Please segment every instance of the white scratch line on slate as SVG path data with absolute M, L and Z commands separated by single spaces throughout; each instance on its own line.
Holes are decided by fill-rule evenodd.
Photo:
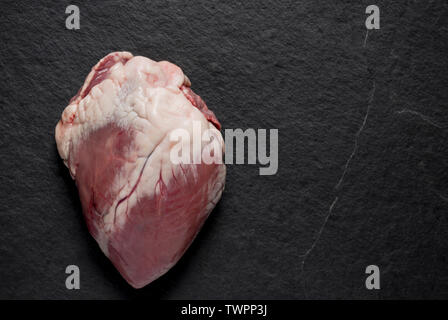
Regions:
M 376 87 L 375 80 L 373 82 L 373 87 L 370 95 L 368 104 L 366 112 L 361 126 L 357 132 L 355 136 L 355 140 L 353 150 L 345 164 L 343 172 L 338 182 L 335 187 L 335 189 L 339 189 L 339 188 L 342 184 L 346 174 L 349 168 L 349 166 L 357 151 L 359 146 L 359 140 L 360 136 L 366 125 L 375 92 Z
M 365 48 L 367 43 L 368 35 L 369 30 L 367 28 L 366 33 L 363 46 Z
M 444 129 L 443 128 L 442 126 L 438 124 L 427 116 L 426 116 L 419 112 L 412 110 L 408 109 L 404 109 L 399 111 L 398 111 L 395 113 L 401 114 L 406 113 L 418 116 L 419 117 L 424 121 L 429 124 L 440 129 Z

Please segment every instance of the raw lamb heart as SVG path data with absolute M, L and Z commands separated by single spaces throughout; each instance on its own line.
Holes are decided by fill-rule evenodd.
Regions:
M 224 188 L 226 170 L 223 162 L 203 163 L 175 163 L 169 159 L 173 144 L 169 134 L 180 128 L 192 133 L 194 123 L 199 123 L 202 131 L 213 131 L 218 138 L 214 141 L 223 150 L 224 144 L 220 131 L 220 125 L 214 114 L 190 88 L 190 82 L 179 67 L 168 62 L 156 62 L 144 57 L 133 57 L 129 52 L 115 52 L 106 56 L 95 65 L 87 77 L 83 86 L 65 109 L 55 131 L 55 136 L 59 153 L 77 185 L 87 226 L 101 248 L 126 280 L 135 288 L 141 288 L 167 272 L 181 257 L 193 240 L 211 211 L 219 200 Z M 200 150 L 210 147 L 210 142 L 201 141 Z

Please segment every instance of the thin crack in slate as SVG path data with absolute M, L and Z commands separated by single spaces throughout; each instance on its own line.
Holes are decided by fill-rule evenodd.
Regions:
M 355 136 L 354 148 L 347 161 L 344 167 L 344 170 L 338 182 L 335 187 L 337 191 L 342 184 L 347 171 L 352 160 L 356 154 L 359 144 L 359 140 L 360 136 L 364 129 L 369 115 L 375 92 L 376 88 L 376 82 L 377 81 L 373 80 L 373 84 L 368 103 L 366 112 L 361 126 L 357 132 Z M 336 196 L 330 206 L 327 214 L 315 238 L 310 247 L 301 257 L 303 257 L 301 265 L 301 275 L 303 276 L 305 265 L 308 257 L 314 249 L 321 237 L 329 219 L 336 204 L 339 198 Z M 306 287 L 305 282 L 303 282 L 303 286 L 305 297 L 307 299 Z
M 441 199 L 446 202 L 448 202 L 448 197 L 447 197 L 443 195 L 437 191 L 434 190 L 434 193 Z
M 364 41 L 363 47 L 365 48 L 367 43 L 368 35 L 368 29 L 367 29 Z
M 408 109 L 404 109 L 396 112 L 398 114 L 402 114 L 407 113 L 418 116 L 419 117 L 424 121 L 429 124 L 440 129 L 442 129 L 445 127 L 443 126 L 438 124 L 427 116 L 426 116 L 419 112 L 412 110 Z
M 327 222 L 332 211 L 334 207 L 338 200 L 338 196 L 337 198 L 336 196 L 329 208 L 328 213 L 316 237 L 311 246 L 305 253 L 303 256 L 304 258 L 302 262 L 302 269 L 301 267 L 302 271 L 305 263 L 305 261 L 309 254 L 313 249 L 320 238 Z
M 374 95 L 375 94 L 376 86 L 375 79 L 373 82 L 373 87 L 370 95 L 366 112 L 361 126 L 357 132 L 355 136 L 355 139 L 354 146 L 353 150 L 345 164 L 343 173 L 342 173 L 341 177 L 335 187 L 335 189 L 339 189 L 339 188 L 342 184 L 349 167 L 351 161 L 356 154 L 359 144 L 359 138 L 366 125 L 370 110 Z
M 310 247 L 305 253 L 306 254 L 302 255 L 303 259 L 301 265 L 301 272 L 303 275 L 304 268 L 307 258 L 316 245 L 320 238 L 323 232 L 334 207 L 338 201 L 338 197 L 335 197 L 335 198 L 329 208 L 328 212 L 322 225 L 315 239 Z M 306 298 L 306 290 L 304 290 L 305 296 Z M 305 283 L 304 286 L 305 288 Z

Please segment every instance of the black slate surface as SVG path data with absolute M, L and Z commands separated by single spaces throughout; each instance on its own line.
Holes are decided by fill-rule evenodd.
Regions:
M 58 1 L 2 1 L 0 12 L 1 51 L 0 104 L 0 298 L 67 299 L 149 298 L 190 299 L 413 298 L 448 298 L 448 176 L 447 169 L 448 97 L 447 1 L 374 1 L 381 8 L 381 29 L 366 32 L 364 11 L 371 1 L 200 1 L 75 1 L 81 11 L 81 30 L 65 29 L 65 7 L 71 3 Z M 170 272 L 144 289 L 134 290 L 124 281 L 86 231 L 75 185 L 59 158 L 54 141 L 54 128 L 70 98 L 75 94 L 92 66 L 108 52 L 124 50 L 156 60 L 169 60 L 180 66 L 192 81 L 194 90 L 203 97 L 225 128 L 279 128 L 279 170 L 275 176 L 258 176 L 258 165 L 229 165 L 226 189 L 221 200 L 188 252 Z M 381 289 L 370 291 L 364 287 L 366 265 L 377 264 L 381 271 Z M 75 264 L 81 268 L 81 290 L 65 289 L 65 266 Z

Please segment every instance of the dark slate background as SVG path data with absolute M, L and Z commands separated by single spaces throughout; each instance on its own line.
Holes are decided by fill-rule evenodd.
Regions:
M 322 0 L 290 1 L 159 1 L 71 1 L 2 1 L 0 25 L 1 40 L 0 211 L 0 298 L 67 299 L 151 298 L 158 299 L 265 299 L 339 298 L 370 299 L 410 298 L 448 298 L 448 170 L 448 116 L 447 1 L 374 1 L 381 8 L 381 29 L 369 31 L 366 40 L 365 9 L 372 1 L 328 1 Z M 130 287 L 107 260 L 85 227 L 75 184 L 57 155 L 53 130 L 66 104 L 77 91 L 92 66 L 109 51 L 125 50 L 157 60 L 168 60 L 178 64 L 191 79 L 195 91 L 201 95 L 226 128 L 279 128 L 279 170 L 275 176 L 258 176 L 258 165 L 229 165 L 226 188 L 223 197 L 188 252 L 168 274 L 139 291 Z M 381 290 L 367 291 L 364 286 L 366 265 L 377 264 L 381 270 Z M 73 263 L 81 268 L 81 291 L 65 289 L 65 267 Z M 66 5 L 77 4 L 81 11 L 81 29 L 76 31 L 65 29 Z

